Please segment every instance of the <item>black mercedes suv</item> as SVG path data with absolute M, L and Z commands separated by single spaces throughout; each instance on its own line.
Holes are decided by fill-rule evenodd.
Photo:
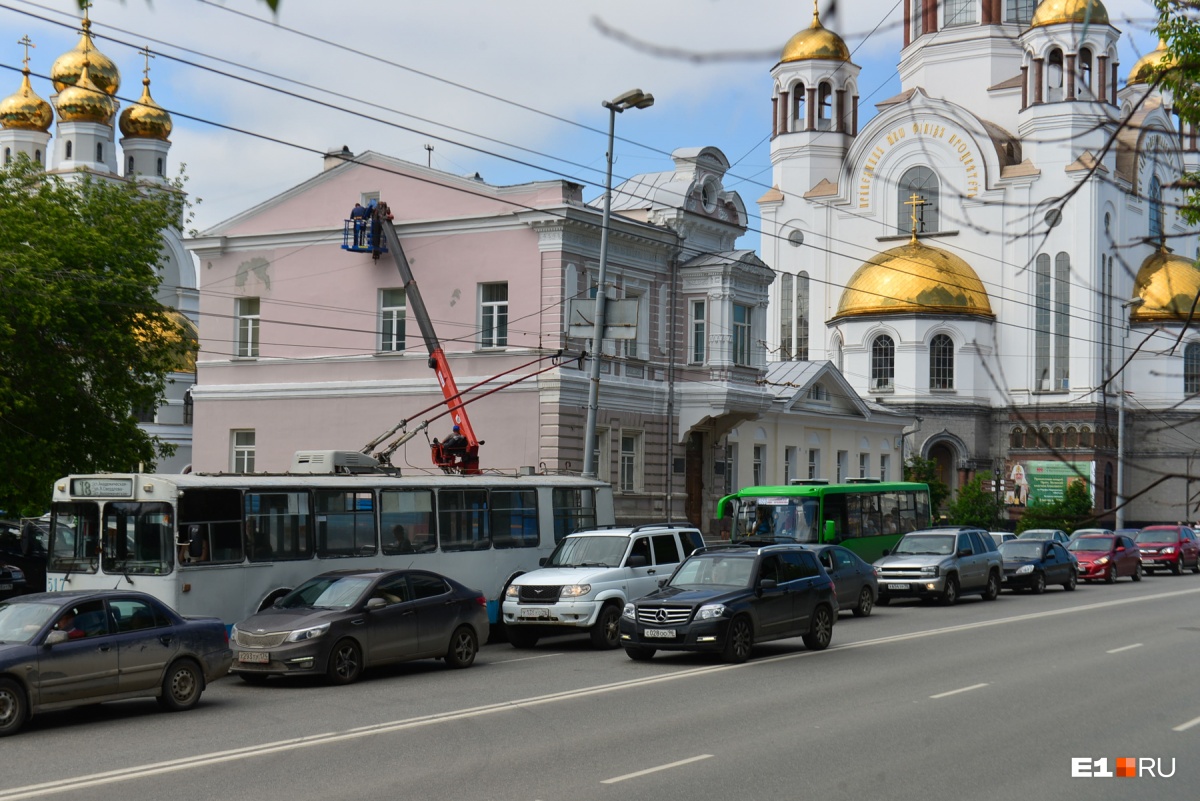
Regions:
M 625 604 L 620 624 L 620 641 L 630 658 L 639 661 L 651 659 L 657 650 L 717 652 L 728 662 L 742 662 L 749 658 L 755 643 L 800 636 L 809 650 L 822 650 L 829 645 L 838 610 L 834 583 L 812 552 L 796 545 L 734 546 L 703 547 L 688 557 L 658 591 Z

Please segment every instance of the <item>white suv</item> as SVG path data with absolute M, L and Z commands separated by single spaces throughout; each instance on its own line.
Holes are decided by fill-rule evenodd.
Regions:
M 609 649 L 619 647 L 619 621 L 625 603 L 658 590 L 659 580 L 669 578 L 680 562 L 704 543 L 701 533 L 690 524 L 662 523 L 632 527 L 576 532 L 564 538 L 548 558 L 542 562 L 543 568 L 516 577 L 505 590 L 502 611 L 509 641 L 517 648 L 532 648 L 542 635 L 587 629 L 595 648 Z

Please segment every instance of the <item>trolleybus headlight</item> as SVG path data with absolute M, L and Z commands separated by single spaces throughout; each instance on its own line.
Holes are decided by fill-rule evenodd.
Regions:
M 330 627 L 330 623 L 325 623 L 320 625 L 294 631 L 287 637 L 287 642 L 300 642 L 318 638 L 327 633 Z

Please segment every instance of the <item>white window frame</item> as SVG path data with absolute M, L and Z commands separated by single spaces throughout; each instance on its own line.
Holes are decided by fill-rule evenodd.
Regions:
M 707 354 L 707 300 L 691 300 L 690 305 L 688 351 L 688 363 L 692 365 L 704 365 Z
M 890 454 L 880 454 L 880 473 L 879 478 L 881 482 L 886 482 L 889 480 L 890 466 Z
M 783 485 L 789 485 L 792 479 L 797 477 L 795 472 L 796 468 L 797 452 L 797 447 L 785 447 L 784 453 L 783 476 Z
M 238 474 L 255 472 L 256 438 L 256 433 L 254 429 L 245 429 L 239 430 L 235 429 L 230 431 L 230 459 L 231 471 Z
M 859 458 L 859 478 L 868 478 L 870 466 L 870 453 L 860 453 Z
M 840 484 L 845 483 L 848 476 L 848 451 L 844 450 L 837 451 L 835 483 Z
M 509 295 L 508 291 L 509 285 L 505 280 L 500 282 L 485 282 L 479 284 L 479 337 L 480 347 L 486 349 L 498 349 L 507 347 L 508 342 Z M 485 293 L 489 287 L 504 287 L 504 300 L 484 300 Z M 501 320 L 503 325 L 503 335 L 497 334 Z
M 379 345 L 380 352 L 404 352 L 406 344 L 406 328 L 407 300 L 406 291 L 402 288 L 388 288 L 380 290 L 379 333 L 380 340 Z M 403 300 L 403 305 L 387 305 L 387 294 L 391 292 L 399 292 Z M 391 330 L 389 335 L 388 329 L 390 324 Z
M 618 470 L 619 490 L 623 493 L 638 493 L 643 492 L 644 484 L 644 432 L 636 429 L 621 429 L 620 434 L 621 439 Z
M 258 358 L 260 351 L 261 313 L 261 299 L 257 297 L 248 297 L 235 299 L 235 356 L 239 358 Z
M 755 444 L 752 448 L 752 482 L 754 486 L 761 486 L 766 484 L 766 477 L 764 473 L 766 465 L 766 445 Z
M 731 322 L 731 360 L 733 364 L 740 366 L 751 366 L 753 307 L 747 304 L 733 303 Z M 739 322 L 737 318 L 739 310 L 744 310 L 744 320 Z
M 820 479 L 820 448 L 808 448 L 808 478 L 811 480 Z

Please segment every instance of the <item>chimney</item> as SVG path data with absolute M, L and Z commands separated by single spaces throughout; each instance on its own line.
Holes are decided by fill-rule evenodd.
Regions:
M 338 166 L 344 162 L 352 160 L 354 155 L 345 144 L 340 149 L 334 148 L 327 150 L 323 157 L 323 170 L 326 171 Z

